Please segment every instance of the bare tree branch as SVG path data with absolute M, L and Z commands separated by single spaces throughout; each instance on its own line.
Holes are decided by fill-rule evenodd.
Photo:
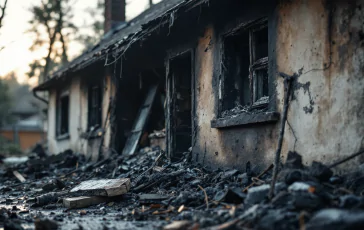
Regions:
M 0 6 L 0 29 L 2 26 L 2 21 L 5 15 L 6 5 L 7 7 L 7 1 L 9 0 L 5 0 L 4 5 L 2 6 Z

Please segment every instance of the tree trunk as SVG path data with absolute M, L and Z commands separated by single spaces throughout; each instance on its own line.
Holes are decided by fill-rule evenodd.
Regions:
M 53 35 L 49 34 L 50 41 L 48 51 L 48 53 L 45 59 L 45 64 L 43 72 L 43 79 L 41 79 L 40 83 L 41 83 L 45 81 L 48 75 L 49 67 L 51 60 L 51 56 L 53 49 L 53 45 L 55 41 L 57 33 L 56 31 L 53 31 Z

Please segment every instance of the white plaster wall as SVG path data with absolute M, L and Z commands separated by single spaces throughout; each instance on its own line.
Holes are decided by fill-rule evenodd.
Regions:
M 49 94 L 48 119 L 48 143 L 50 152 L 56 154 L 61 152 L 67 149 L 71 149 L 77 152 L 83 152 L 81 148 L 81 141 L 80 134 L 84 128 L 82 125 L 81 121 L 85 120 L 84 113 L 81 112 L 84 110 L 84 103 L 82 103 L 80 78 L 75 76 L 72 80 L 69 86 L 70 97 L 69 106 L 69 139 L 61 140 L 56 140 L 56 102 L 57 94 L 56 90 L 51 90 Z
M 47 124 L 48 126 L 47 130 L 48 130 L 47 134 L 48 146 L 48 150 L 52 153 L 59 153 L 59 150 L 58 143 L 56 140 L 56 99 L 57 95 L 55 90 L 50 90 L 49 92 L 48 111 L 48 120 Z
M 88 101 L 87 82 L 87 78 L 82 79 L 76 76 L 72 80 L 69 86 L 70 94 L 70 99 L 69 130 L 70 138 L 65 140 L 57 140 L 55 135 L 56 123 L 56 90 L 52 90 L 50 91 L 48 111 L 48 141 L 49 151 L 56 154 L 65 150 L 68 149 L 85 154 L 88 159 L 97 160 L 101 138 L 88 140 L 81 138 L 81 134 L 87 131 L 88 111 Z M 105 80 L 105 85 L 103 93 L 102 114 L 102 125 L 105 125 L 105 119 L 108 118 L 107 113 L 111 95 L 115 92 L 109 76 Z M 108 121 L 106 125 L 106 131 L 105 135 L 103 153 L 108 153 L 111 135 L 111 129 Z

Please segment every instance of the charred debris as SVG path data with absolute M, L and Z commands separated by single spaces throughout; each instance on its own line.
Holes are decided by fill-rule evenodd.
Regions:
M 191 164 L 191 152 L 185 152 L 181 161 L 174 163 L 168 161 L 165 152 L 157 148 L 146 147 L 136 154 L 121 158 L 117 153 L 95 163 L 87 162 L 83 155 L 74 153 L 69 150 L 56 155 L 35 154 L 25 162 L 14 165 L 1 166 L 0 222 L 4 229 L 80 229 L 87 228 L 100 229 L 127 228 L 125 223 L 137 223 L 137 229 L 310 229 L 326 229 L 332 227 L 336 229 L 360 229 L 364 222 L 364 210 L 363 185 L 364 171 L 360 169 L 356 172 L 340 176 L 334 174 L 331 168 L 351 158 L 344 159 L 330 166 L 314 161 L 311 166 L 304 166 L 300 154 L 289 151 L 286 163 L 282 165 L 274 187 L 273 196 L 269 198 L 273 172 L 273 164 L 261 172 L 256 172 L 248 165 L 246 173 L 234 169 L 213 171 Z M 90 228 L 90 221 L 95 223 Z

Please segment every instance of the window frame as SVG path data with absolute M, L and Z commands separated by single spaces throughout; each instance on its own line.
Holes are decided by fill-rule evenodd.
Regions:
M 55 128 L 56 134 L 56 139 L 59 140 L 68 139 L 69 137 L 70 117 L 70 93 L 69 89 L 63 89 L 58 91 L 57 90 L 56 103 L 56 130 Z M 67 125 L 66 123 L 67 128 L 65 132 L 62 132 L 62 131 L 63 123 L 62 125 L 63 120 L 62 115 L 64 115 L 64 113 L 62 111 L 63 106 L 62 105 L 62 100 L 67 97 L 68 99 L 68 103 L 67 101 L 68 106 L 67 110 Z
M 270 69 L 272 62 L 270 59 L 270 54 L 269 50 L 271 43 L 268 38 L 268 44 L 267 56 L 254 61 L 253 62 L 252 51 L 252 38 L 251 34 L 266 28 L 269 36 L 269 32 L 270 24 L 267 16 L 260 18 L 243 22 L 242 21 L 226 26 L 224 30 L 220 32 L 219 38 L 220 48 L 219 57 L 221 65 L 220 66 L 220 73 L 218 77 L 218 89 L 216 93 L 217 103 L 216 113 L 217 115 L 211 122 L 211 128 L 226 128 L 234 126 L 248 125 L 262 123 L 271 123 L 279 120 L 279 113 L 276 112 L 272 100 L 274 95 L 273 82 L 273 77 Z M 227 82 L 226 79 L 230 76 L 227 74 L 226 61 L 226 40 L 242 34 L 245 33 L 249 33 L 249 39 L 249 79 L 250 103 L 249 110 L 255 111 L 252 113 L 241 113 L 228 117 L 223 117 L 223 112 L 230 109 L 225 109 L 224 103 L 227 101 L 224 90 L 229 90 L 231 86 L 226 86 Z M 253 92 L 254 88 L 254 83 L 253 72 L 262 69 L 266 69 L 267 71 L 268 83 L 267 81 L 268 98 L 262 103 L 257 103 L 260 98 L 255 101 L 253 99 L 255 92 Z
M 249 70 L 249 90 L 250 96 L 249 100 L 251 109 L 260 108 L 267 108 L 270 95 L 269 89 L 270 87 L 270 77 L 268 73 L 268 101 L 264 103 L 256 103 L 260 98 L 255 99 L 257 90 L 256 83 L 257 79 L 253 77 L 255 71 L 265 69 L 268 71 L 269 55 L 267 49 L 267 56 L 255 60 L 255 50 L 254 33 L 263 29 L 268 29 L 268 19 L 265 17 L 260 19 L 252 20 L 234 27 L 227 32 L 222 33 L 220 37 L 221 45 L 221 59 L 222 57 L 221 66 L 221 78 L 219 84 L 219 108 L 218 113 L 219 117 L 223 117 L 222 116 L 224 105 L 226 99 L 223 95 L 225 90 L 229 87 L 225 85 L 227 76 L 226 71 L 225 60 L 227 60 L 226 41 L 230 38 L 238 36 L 244 33 L 248 33 L 249 39 Z M 268 46 L 269 48 L 269 41 Z
M 251 108 L 266 107 L 268 107 L 269 97 L 270 97 L 269 88 L 269 73 L 268 76 L 268 100 L 262 103 L 257 103 L 262 97 L 261 98 L 257 98 L 257 78 L 253 76 L 255 71 L 265 69 L 266 69 L 268 73 L 269 54 L 267 49 L 267 56 L 256 59 L 256 54 L 255 47 L 256 49 L 254 34 L 258 31 L 262 31 L 260 30 L 267 29 L 268 31 L 268 23 L 267 19 L 263 20 L 262 20 L 261 24 L 257 26 L 258 25 L 252 25 L 251 28 L 247 28 L 249 31 L 249 37 L 250 63 L 249 67 L 250 87 L 250 96 Z M 269 45 L 269 40 L 268 43 Z
M 88 102 L 87 107 L 88 111 L 87 118 L 87 130 L 88 132 L 96 130 L 102 128 L 102 106 L 103 94 L 103 90 L 102 81 L 98 81 L 90 83 L 87 86 L 87 100 Z M 96 123 L 95 124 L 91 123 L 92 113 L 92 112 L 96 112 L 93 110 L 95 109 L 96 111 L 98 106 L 98 114 L 96 119 L 100 121 L 97 127 L 95 127 Z M 90 92 L 94 92 L 98 91 L 99 96 L 97 100 L 98 100 L 98 105 L 93 105 L 93 103 L 91 99 L 95 96 L 93 95 L 95 94 L 91 95 Z M 94 91 L 92 90 L 95 88 L 97 89 Z

